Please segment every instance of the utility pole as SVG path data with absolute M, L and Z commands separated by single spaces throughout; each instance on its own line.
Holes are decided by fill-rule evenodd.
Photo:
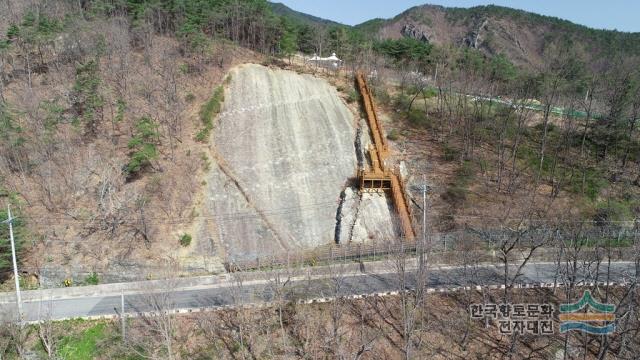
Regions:
M 588 102 L 589 94 L 589 89 L 587 89 L 585 97 L 585 101 L 583 102 L 587 103 Z
M 13 219 L 11 215 L 10 205 L 7 205 L 7 211 L 8 219 L 5 221 L 9 224 L 10 241 L 11 245 L 13 266 L 15 285 L 17 301 L 18 315 L 18 322 L 21 323 L 22 321 L 22 308 L 20 290 L 19 280 L 18 273 L 14 238 L 13 231 L 13 224 L 12 226 Z
M 125 312 L 124 293 L 125 292 L 121 291 L 121 307 L 119 312 L 116 306 L 113 307 L 114 312 L 120 317 L 121 321 L 121 328 L 122 340 L 124 344 L 126 341 L 126 329 L 125 324 L 126 326 Z
M 420 256 L 419 260 L 421 269 L 424 265 L 425 258 L 424 260 L 424 255 L 426 244 L 426 200 L 427 186 L 425 177 L 423 174 L 423 182 L 422 186 L 423 202 L 422 211 L 423 209 L 422 230 L 422 239 L 420 247 Z
M 422 222 L 423 226 L 422 236 L 423 244 L 426 244 L 426 199 L 427 187 L 425 177 L 423 174 L 423 185 L 422 189 L 423 197 L 423 217 Z

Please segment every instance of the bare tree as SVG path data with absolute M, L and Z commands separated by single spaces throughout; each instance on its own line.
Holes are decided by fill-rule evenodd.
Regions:
M 14 313 L 9 312 L 0 314 L 0 359 L 5 359 L 9 352 L 12 345 L 13 337 L 12 327 L 12 323 L 16 317 Z
M 152 359 L 175 359 L 177 355 L 176 337 L 175 303 L 173 290 L 176 286 L 176 277 L 178 273 L 177 263 L 168 262 L 165 268 L 161 289 L 154 289 L 150 288 L 142 295 L 138 295 L 142 306 L 133 309 L 136 313 L 137 318 L 132 321 L 126 344 L 130 350 L 142 357 Z
M 40 306 L 39 313 L 39 321 L 37 325 L 38 336 L 42 346 L 45 350 L 49 359 L 54 359 L 56 356 L 57 344 L 59 336 L 58 335 L 53 322 L 51 319 L 51 313 L 53 309 L 53 301 L 46 302 L 44 310 L 42 307 L 43 303 L 42 298 L 38 305 Z
M 290 282 L 295 273 L 293 269 L 288 265 L 285 269 L 276 269 L 270 272 L 266 273 L 269 283 L 267 288 L 272 297 L 272 301 L 275 305 L 278 319 L 278 325 L 281 333 L 282 349 L 286 353 L 288 346 L 288 335 L 285 328 L 286 308 L 290 300 L 289 296 L 291 293 Z
M 428 253 L 429 247 L 424 244 L 417 246 L 418 258 L 413 258 L 407 248 L 408 243 L 401 238 L 394 241 L 394 249 L 389 260 L 389 266 L 395 277 L 394 281 L 397 285 L 396 290 L 398 291 L 397 302 L 391 299 L 379 300 L 374 298 L 370 304 L 374 307 L 384 323 L 390 327 L 393 332 L 384 336 L 397 348 L 405 359 L 410 359 L 414 357 L 413 352 L 423 345 L 422 332 L 426 323 L 425 314 L 428 267 Z M 417 241 L 421 243 L 422 239 Z
M 327 334 L 323 336 L 325 351 L 333 357 L 337 359 L 346 359 L 346 351 L 343 343 L 345 335 L 344 323 L 345 307 L 345 292 L 345 278 L 347 270 L 347 265 L 343 262 L 332 262 L 329 266 L 329 279 L 328 277 L 329 296 L 332 300 L 329 305 L 330 309 L 330 325 L 328 329 Z
M 11 311 L 4 314 L 0 314 L 0 341 L 0 360 L 6 357 L 11 358 L 10 355 L 13 351 L 20 358 L 25 358 L 28 349 L 27 346 L 27 341 L 30 335 L 32 328 L 28 327 L 23 324 L 16 321 L 16 316 L 15 312 Z
M 198 328 L 202 330 L 207 338 L 213 341 L 221 341 L 231 356 L 235 358 L 247 358 L 256 359 L 260 358 L 265 350 L 266 345 L 260 341 L 261 331 L 261 324 L 268 313 L 259 309 L 252 309 L 252 294 L 247 293 L 248 289 L 244 288 L 244 273 L 236 272 L 232 274 L 233 282 L 230 293 L 235 308 L 221 311 L 208 313 L 197 320 Z

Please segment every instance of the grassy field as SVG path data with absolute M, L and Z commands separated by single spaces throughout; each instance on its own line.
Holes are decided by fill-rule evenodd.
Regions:
M 107 328 L 107 324 L 103 322 L 93 323 L 88 323 L 81 321 L 73 321 L 66 324 L 71 330 L 75 327 L 83 328 L 88 325 L 88 327 L 75 334 L 65 336 L 61 339 L 57 353 L 60 358 L 68 360 L 82 360 L 95 358 L 99 353 L 98 346 L 112 335 Z

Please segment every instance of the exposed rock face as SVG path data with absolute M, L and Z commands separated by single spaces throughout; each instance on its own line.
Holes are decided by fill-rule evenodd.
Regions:
M 416 27 L 415 25 L 411 24 L 405 24 L 402 29 L 401 32 L 404 37 L 410 38 L 427 43 L 429 42 L 429 38 L 428 34 L 421 30 Z
M 469 33 L 463 38 L 462 42 L 467 46 L 475 49 L 479 49 L 482 44 L 482 36 L 486 29 L 488 25 L 488 20 L 484 19 L 477 28 Z
M 393 231 L 386 199 L 380 197 L 366 201 L 364 211 L 357 210 L 359 202 L 352 189 L 344 190 L 347 182 L 357 174 L 356 122 L 334 87 L 323 80 L 312 76 L 250 64 L 238 67 L 231 72 L 231 81 L 225 93 L 225 103 L 214 130 L 214 161 L 207 183 L 207 195 L 203 210 L 203 218 L 210 219 L 212 230 L 206 232 L 231 261 L 247 259 L 308 249 L 340 241 L 366 241 L 371 235 L 386 231 Z M 206 239 L 198 239 L 198 252 L 216 251 L 208 248 Z M 369 220 L 365 225 L 355 225 L 356 217 L 351 215 L 357 213 Z M 352 230 L 354 226 L 358 229 L 359 238 L 354 238 Z
M 341 231 L 339 241 L 341 243 L 354 243 L 370 241 L 373 239 L 387 241 L 393 238 L 395 231 L 396 224 L 393 223 L 392 202 L 388 195 L 384 193 L 365 193 L 359 194 L 357 190 L 348 187 L 345 191 L 345 198 L 342 206 L 341 217 Z
M 492 7 L 479 7 L 475 9 L 463 10 L 454 10 L 438 6 L 423 5 L 413 8 L 391 19 L 379 23 L 376 35 L 383 39 L 398 39 L 404 37 L 424 40 L 428 39 L 429 44 L 444 46 L 452 45 L 477 49 L 489 56 L 500 54 L 505 56 L 517 65 L 525 67 L 539 67 L 544 61 L 544 56 L 541 51 L 549 39 L 557 37 L 558 25 L 542 19 L 534 22 L 528 20 L 528 16 L 513 16 L 508 13 L 497 14 Z M 569 30 L 578 39 L 583 39 L 589 43 L 589 38 Z
M 393 220 L 393 206 L 392 201 L 386 193 L 359 193 L 355 188 L 346 188 L 342 195 L 341 209 L 337 216 L 340 231 L 336 231 L 336 242 L 343 244 L 357 242 L 365 242 L 374 239 L 383 241 L 394 238 L 396 225 Z M 359 166 L 363 165 L 360 161 L 365 159 L 365 149 L 372 145 L 370 133 L 365 120 L 361 119 L 355 143 L 356 153 L 359 160 Z

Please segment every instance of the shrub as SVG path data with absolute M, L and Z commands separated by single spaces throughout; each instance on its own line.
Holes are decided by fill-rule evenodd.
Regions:
M 390 105 L 392 101 L 391 97 L 385 88 L 381 87 L 375 87 L 374 92 L 375 96 L 379 103 L 385 106 L 386 106 Z
M 151 161 L 157 158 L 158 154 L 156 146 L 158 136 L 159 136 L 156 130 L 157 126 L 151 118 L 144 116 L 135 124 L 134 135 L 128 144 L 129 149 L 133 150 L 129 153 L 130 159 L 126 167 L 126 171 L 129 177 L 134 176 L 151 164 Z
M 185 97 L 185 101 L 189 102 L 190 103 L 194 101 L 195 99 L 195 95 L 191 93 L 187 93 Z
M 76 113 L 86 125 L 90 132 L 95 132 L 96 122 L 99 114 L 102 110 L 104 99 L 99 91 L 101 80 L 99 76 L 99 65 L 95 60 L 91 60 L 83 64 L 78 65 L 76 69 L 76 80 L 73 89 L 73 107 Z
M 204 171 L 206 172 L 210 170 L 211 166 L 211 162 L 206 153 L 202 152 L 204 153 L 201 153 L 200 157 L 202 161 L 202 166 Z
M 443 157 L 445 161 L 454 161 L 458 159 L 459 159 L 460 154 L 460 150 L 456 148 L 450 146 L 449 144 L 445 143 L 443 146 Z
M 127 106 L 126 102 L 122 99 L 120 98 L 116 100 L 116 110 L 115 121 L 117 122 L 121 122 L 124 118 L 124 114 L 127 107 Z
M 17 172 L 20 168 L 20 162 L 27 161 L 27 149 L 25 145 L 27 141 L 26 137 L 22 135 L 24 133 L 23 129 L 19 124 L 13 112 L 9 110 L 7 104 L 1 101 L 0 102 L 0 153 L 2 153 L 7 165 L 10 170 Z M 9 156 L 8 154 L 13 154 Z
M 472 180 L 475 173 L 475 170 L 472 162 L 470 161 L 464 161 L 462 165 L 456 172 L 456 178 L 457 182 L 464 184 L 466 186 L 470 180 Z
M 548 122 L 546 128 L 547 126 L 547 133 L 552 133 L 557 131 L 557 126 L 554 124 L 550 122 Z M 544 123 L 539 123 L 535 125 L 534 124 L 534 129 L 542 133 L 544 131 L 545 125 Z
M 631 203 L 623 201 L 610 200 L 609 201 L 598 204 L 598 208 L 594 217 L 594 221 L 597 225 L 602 226 L 609 225 L 613 222 L 629 221 L 634 218 L 633 210 L 631 208 Z
M 210 133 L 213 128 L 213 118 L 220 112 L 222 104 L 224 100 L 224 89 L 222 86 L 218 86 L 211 97 L 203 106 L 200 111 L 200 119 L 204 126 L 196 135 L 196 140 L 201 142 L 205 142 L 208 138 Z
M 203 142 L 205 142 L 208 137 L 209 133 L 210 133 L 210 129 L 204 128 L 199 131 L 198 132 L 195 137 L 196 141 Z
M 413 109 L 409 111 L 405 113 L 405 115 L 408 121 L 412 126 L 419 127 L 427 127 L 431 124 L 425 112 L 422 111 L 417 109 Z
M 435 88 L 428 88 L 424 90 L 423 89 L 423 93 L 426 98 L 432 98 L 437 96 L 438 94 L 438 90 Z
M 348 103 L 352 103 L 356 102 L 360 100 L 360 95 L 355 89 L 351 89 L 348 94 L 347 101 Z
M 457 207 L 463 204 L 466 199 L 467 191 L 463 188 L 456 185 L 453 185 L 448 188 L 443 195 L 444 200 L 448 202 L 452 205 Z
M 97 273 L 96 272 L 92 272 L 92 273 L 86 276 L 85 279 L 85 283 L 88 285 L 98 285 L 99 283 L 99 278 Z
M 186 247 L 190 245 L 192 240 L 192 236 L 188 234 L 184 233 L 186 234 L 181 235 L 179 239 L 179 242 L 181 246 Z
M 604 187 L 610 186 L 603 171 L 595 167 L 585 169 L 584 173 L 581 171 L 570 179 L 569 190 L 570 191 L 577 194 L 582 194 L 591 200 L 596 200 L 596 199 Z
M 465 161 L 460 168 L 456 171 L 454 180 L 442 196 L 444 200 L 448 202 L 455 207 L 462 205 L 467 198 L 467 189 L 471 180 L 473 179 L 474 173 L 473 163 L 469 161 Z
M 392 104 L 395 109 L 399 111 L 406 111 L 406 109 L 408 109 L 410 102 L 411 101 L 409 97 L 400 93 L 393 97 L 393 99 Z
M 388 133 L 387 138 L 392 141 L 396 141 L 399 139 L 399 135 L 400 135 L 398 130 L 397 129 L 393 129 Z

